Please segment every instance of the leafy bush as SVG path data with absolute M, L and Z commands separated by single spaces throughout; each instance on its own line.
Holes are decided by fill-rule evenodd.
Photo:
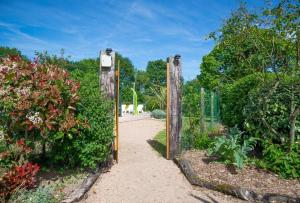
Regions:
M 186 133 L 185 131 L 181 137 L 180 143 L 181 145 L 181 149 L 184 150 L 189 150 L 193 148 L 194 144 L 194 136 L 188 131 L 186 131 Z
M 35 177 L 38 171 L 39 171 L 39 167 L 37 164 L 33 164 L 29 162 L 26 163 L 20 166 L 16 166 L 11 169 L 1 177 L 0 182 L 0 197 L 5 197 L 5 198 L 9 197 L 12 193 L 14 193 L 16 189 L 27 188 L 33 187 L 35 184 Z
M 5 168 L 10 168 L 16 165 L 20 165 L 24 164 L 27 160 L 28 159 L 28 155 L 32 152 L 32 149 L 26 145 L 25 140 L 26 139 L 19 139 L 21 140 L 17 140 L 15 144 L 9 144 L 5 146 L 3 150 L 0 154 L 0 167 Z
M 236 167 L 240 169 L 244 167 L 244 162 L 247 158 L 247 154 L 254 149 L 254 147 L 256 143 L 256 139 L 252 137 L 242 139 L 242 131 L 241 133 L 237 127 L 230 129 L 229 135 L 227 137 L 225 136 L 217 137 L 214 141 L 211 146 L 208 150 L 208 154 L 211 156 L 215 156 L 225 163 L 225 164 L 238 166 Z
M 158 119 L 162 119 L 166 118 L 166 113 L 164 111 L 157 109 L 153 110 L 151 113 L 151 117 Z
M 20 139 L 14 144 L 10 144 L 5 147 L 4 151 L 0 153 L 0 169 L 2 169 L 0 176 L 0 199 L 6 199 L 18 189 L 25 188 L 33 187 L 35 183 L 35 177 L 40 168 L 37 164 L 33 164 L 27 161 L 28 154 L 32 152 L 31 148 L 27 146 L 24 139 Z
M 225 85 L 221 92 L 221 97 L 222 101 L 221 106 L 221 117 L 224 124 L 230 127 L 234 127 L 236 125 L 241 128 L 242 128 L 244 123 L 245 117 L 243 114 L 243 110 L 246 105 L 247 105 L 249 96 L 248 95 L 250 91 L 258 86 L 262 81 L 261 77 L 263 77 L 259 74 L 252 74 L 238 80 L 231 84 Z
M 113 117 L 111 114 L 112 104 L 101 99 L 99 92 L 98 73 L 97 75 L 99 61 L 95 60 L 84 60 L 80 62 L 72 63 L 62 63 L 72 71 L 72 76 L 65 70 L 60 68 L 56 65 L 49 62 L 47 57 L 42 57 L 33 63 L 24 61 L 18 57 L 14 57 L 1 59 L 0 82 L 0 126 L 4 126 L 3 130 L 7 142 L 16 137 L 24 137 L 36 143 L 33 146 L 43 147 L 43 154 L 49 157 L 52 163 L 67 165 L 74 167 L 78 166 L 95 168 L 98 163 L 105 160 L 110 152 L 113 135 Z M 81 88 L 78 82 L 75 82 L 72 77 L 78 80 L 82 83 Z M 48 149 L 46 153 L 46 145 Z
M 145 101 L 146 107 L 148 111 L 152 111 L 156 109 L 159 109 L 160 107 L 160 103 L 155 96 L 145 95 L 144 98 L 145 96 Z
M 201 117 L 200 110 L 201 110 L 200 103 L 200 96 L 201 98 L 200 91 L 201 87 L 198 80 L 194 79 L 195 80 L 189 81 L 184 85 L 183 97 L 182 101 L 183 109 L 182 107 L 183 113 L 183 115 L 189 119 L 189 127 L 191 131 L 192 134 L 196 134 L 197 128 L 200 122 L 200 115 Z
M 244 109 L 245 125 L 246 130 L 253 136 L 258 136 L 263 139 L 267 139 L 275 143 L 279 143 L 286 145 L 290 140 L 290 134 L 291 124 L 292 100 L 295 107 L 300 106 L 300 80 L 291 80 L 291 78 L 285 75 L 281 75 L 281 80 L 271 80 L 258 88 L 255 89 L 250 92 L 248 102 Z M 295 134 L 296 140 L 300 138 L 300 117 L 296 117 L 296 124 Z M 294 94 L 291 92 L 294 91 Z
M 4 58 L 0 59 L 0 109 L 1 113 L 0 122 L 7 134 L 6 139 L 8 141 L 17 137 L 27 137 L 34 141 L 51 142 L 59 141 L 61 142 L 65 139 L 69 139 L 80 134 L 80 130 L 87 127 L 87 122 L 85 118 L 77 116 L 76 107 L 79 100 L 78 92 L 79 84 L 71 79 L 67 71 L 60 68 L 54 65 L 48 64 L 41 64 L 36 61 L 34 63 L 25 61 L 17 56 L 16 57 Z
M 73 65 L 72 77 L 81 82 L 81 86 L 79 90 L 80 101 L 77 107 L 80 116 L 88 118 L 89 127 L 83 131 L 83 136 L 78 137 L 76 140 L 72 140 L 70 144 L 65 146 L 70 146 L 74 147 L 75 152 L 78 152 L 78 156 L 77 160 L 81 162 L 81 166 L 94 168 L 97 164 L 106 160 L 111 151 L 111 144 L 113 140 L 113 117 L 112 113 L 113 105 L 111 102 L 106 101 L 100 96 L 98 78 L 98 71 L 99 61 L 91 59 L 77 62 Z M 73 148 L 66 148 L 60 158 L 61 158 L 61 161 L 72 153 Z
M 53 189 L 50 187 L 39 187 L 36 189 L 30 190 L 28 191 L 24 190 L 20 190 L 17 192 L 10 198 L 11 202 L 20 203 L 52 203 L 56 202 L 55 199 L 52 194 L 53 193 Z
M 208 134 L 200 134 L 202 135 L 198 135 L 195 137 L 194 146 L 195 149 L 204 150 L 209 148 L 213 141 L 212 138 L 209 137 Z
M 300 145 L 299 143 L 294 145 L 291 152 L 287 152 L 287 149 L 284 149 L 281 145 L 275 144 L 273 144 L 267 141 L 264 141 L 263 144 L 263 155 L 262 159 L 258 160 L 257 161 L 257 165 L 260 167 L 274 172 L 285 178 L 299 178 L 300 176 Z

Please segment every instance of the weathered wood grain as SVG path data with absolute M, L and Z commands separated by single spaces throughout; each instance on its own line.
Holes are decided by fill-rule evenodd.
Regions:
M 181 65 L 181 60 L 180 58 L 176 60 L 175 57 L 169 57 L 169 85 L 168 91 L 169 97 L 169 109 L 168 113 L 169 123 L 168 121 L 169 127 L 168 125 L 170 135 L 169 133 L 170 144 L 169 148 L 170 152 L 170 159 L 173 159 L 179 154 L 180 150 L 180 133 L 182 125 L 182 110 L 181 106 L 182 102 L 182 89 L 181 84 L 182 86 L 181 80 L 182 76 Z
M 101 62 L 101 57 L 102 55 L 106 55 L 106 53 L 105 51 L 101 51 L 100 54 L 100 72 L 99 76 L 100 86 L 100 92 L 103 96 L 105 98 L 113 100 L 115 97 L 115 52 L 113 51 L 111 52 L 112 66 L 110 67 L 102 67 Z

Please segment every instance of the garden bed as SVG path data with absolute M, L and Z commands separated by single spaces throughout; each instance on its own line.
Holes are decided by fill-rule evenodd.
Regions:
M 38 175 L 39 187 L 43 187 L 48 186 L 54 189 L 52 194 L 55 198 L 59 202 L 64 199 L 67 195 L 77 188 L 81 183 L 88 175 L 88 174 L 89 173 L 78 170 L 66 170 L 68 171 L 60 172 L 54 171 L 42 172 Z
M 207 157 L 204 151 L 191 150 L 184 153 L 181 157 L 176 160 L 191 183 L 195 185 L 203 186 L 236 196 L 242 199 L 255 201 L 257 200 L 261 200 L 269 202 L 273 201 L 278 202 L 300 202 L 300 180 L 285 180 L 276 175 L 263 170 L 258 169 L 254 167 L 246 167 L 241 170 L 236 170 L 233 168 L 228 167 L 221 163 L 211 161 L 209 157 Z

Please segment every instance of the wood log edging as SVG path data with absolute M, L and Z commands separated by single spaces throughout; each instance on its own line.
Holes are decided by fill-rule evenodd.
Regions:
M 300 198 L 291 197 L 286 195 L 276 194 L 271 193 L 259 194 L 251 190 L 246 188 L 238 187 L 227 184 L 220 184 L 201 179 L 195 172 L 192 167 L 190 161 L 181 156 L 180 156 L 173 159 L 175 163 L 180 169 L 187 179 L 192 185 L 202 187 L 224 193 L 224 194 L 231 195 L 240 199 L 252 202 L 267 202 L 286 203 L 300 203 Z
M 113 165 L 113 161 L 114 160 L 110 159 L 109 160 L 97 166 L 96 170 L 89 173 L 89 174 L 76 189 L 69 193 L 67 196 L 61 203 L 74 203 L 79 201 L 83 198 L 93 185 L 102 173 L 107 172 L 108 172 L 112 165 Z

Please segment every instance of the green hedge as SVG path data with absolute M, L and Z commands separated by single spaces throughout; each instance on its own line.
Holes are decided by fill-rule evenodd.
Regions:
M 113 104 L 103 100 L 100 96 L 98 77 L 98 61 L 93 59 L 88 59 L 77 62 L 73 64 L 68 68 L 71 70 L 72 77 L 79 81 L 81 85 L 79 91 L 80 101 L 77 109 L 83 117 L 87 117 L 90 128 L 82 132 L 82 134 L 79 138 L 69 141 L 69 143 L 61 143 L 61 145 L 57 147 L 58 153 L 54 154 L 56 158 L 61 161 L 66 161 L 68 156 L 70 164 L 78 164 L 83 167 L 95 168 L 97 164 L 106 160 L 111 151 L 110 147 L 113 140 L 113 117 L 111 109 L 113 109 Z
M 230 127 L 235 127 L 233 126 L 237 125 L 242 128 L 245 118 L 243 114 L 243 110 L 246 105 L 247 105 L 249 96 L 249 92 L 253 89 L 257 88 L 262 82 L 262 75 L 258 74 L 252 74 L 238 80 L 231 84 L 226 85 L 222 88 L 221 95 L 221 118 L 224 124 Z

